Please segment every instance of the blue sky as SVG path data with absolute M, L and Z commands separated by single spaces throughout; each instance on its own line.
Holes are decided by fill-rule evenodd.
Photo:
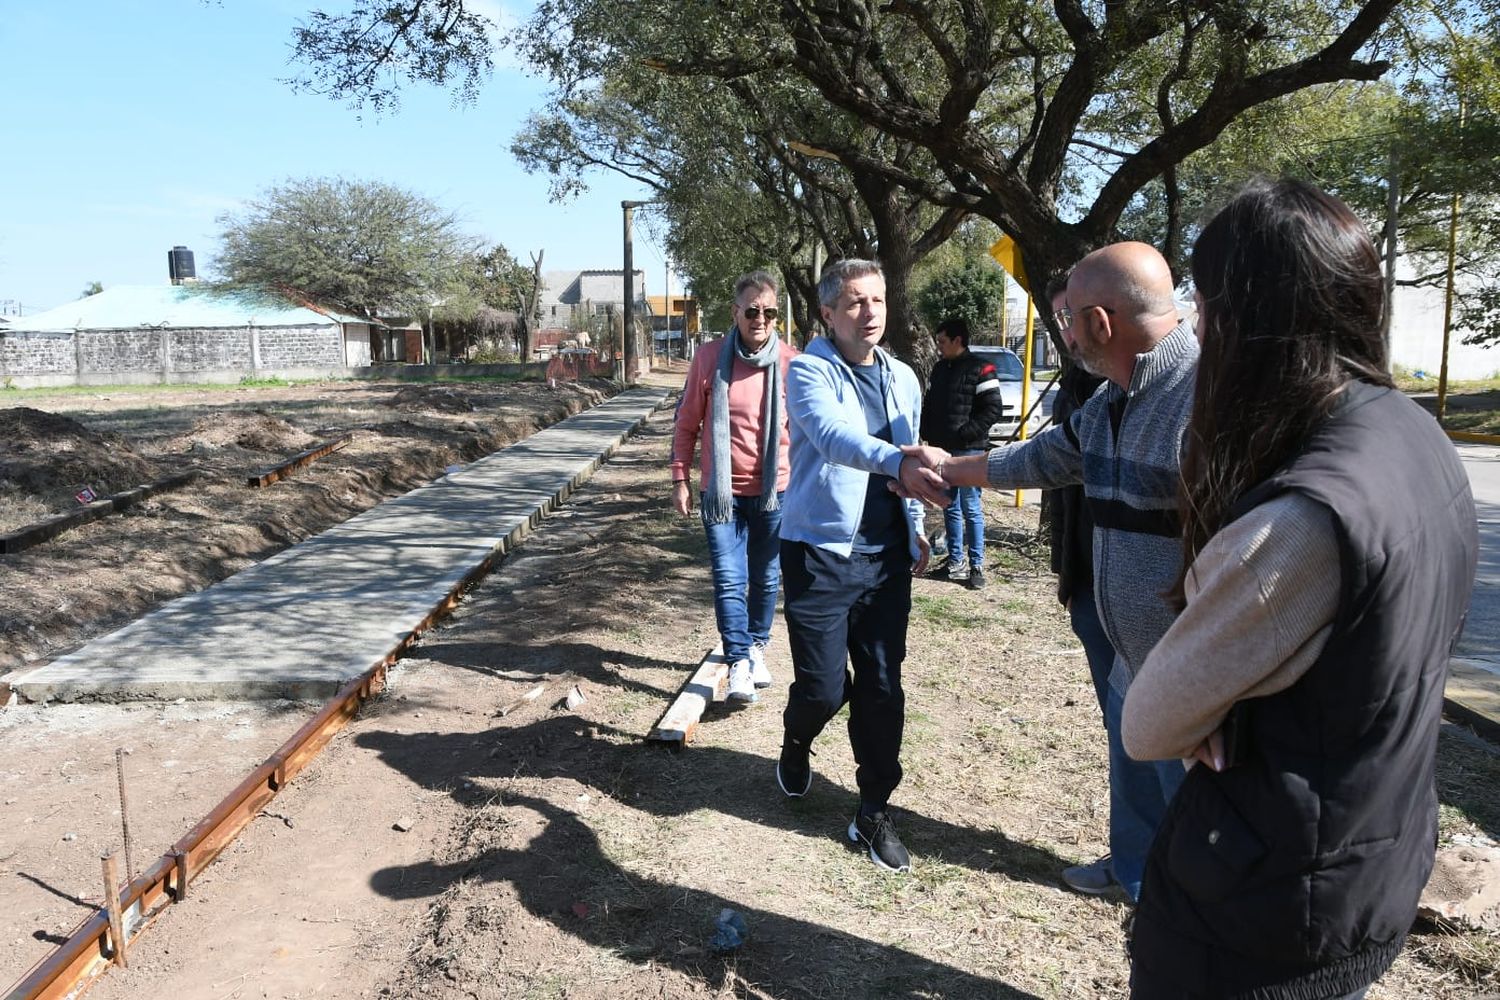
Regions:
M 166 281 L 168 249 L 179 243 L 194 249 L 200 275 L 209 271 L 217 247 L 215 218 L 274 184 L 293 177 L 338 176 L 386 181 L 420 193 L 458 215 L 467 232 L 504 245 L 525 262 L 528 253 L 545 247 L 544 269 L 620 267 L 621 199 L 645 197 L 639 185 L 599 174 L 586 194 L 562 207 L 548 202 L 546 178 L 526 174 L 510 159 L 509 142 L 527 114 L 542 104 L 544 86 L 509 65 L 499 66 L 474 106 L 454 106 L 448 93 L 427 87 L 405 90 L 399 111 L 378 117 L 287 86 L 292 29 L 310 9 L 343 10 L 343 0 L 91 0 L 46 4 L 0 0 L 0 248 L 0 311 L 36 313 L 77 298 L 86 283 L 146 284 Z M 635 260 L 655 294 L 662 286 L 662 254 L 638 224 Z M 525 13 L 525 4 L 510 4 L 510 16 Z

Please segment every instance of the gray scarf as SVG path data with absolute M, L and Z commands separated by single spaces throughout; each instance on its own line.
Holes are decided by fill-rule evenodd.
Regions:
M 733 501 L 731 479 L 728 389 L 736 357 L 741 357 L 754 367 L 767 369 L 761 437 L 762 478 L 759 508 L 767 512 L 779 508 L 776 486 L 778 481 L 782 410 L 781 373 L 779 362 L 780 342 L 774 330 L 757 354 L 747 356 L 741 353 L 738 329 L 733 327 L 726 335 L 713 381 L 710 412 L 712 481 L 704 492 L 703 515 L 706 524 L 726 524 L 732 516 Z

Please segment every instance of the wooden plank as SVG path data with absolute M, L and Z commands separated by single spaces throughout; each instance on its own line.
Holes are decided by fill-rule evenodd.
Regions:
M 249 487 L 264 487 L 289 476 L 293 472 L 316 460 L 342 448 L 349 443 L 351 437 L 347 435 L 301 452 L 284 462 L 257 474 L 253 474 L 246 480 Z
M 124 929 L 118 884 L 117 863 L 113 853 L 102 856 L 102 873 L 104 881 L 106 908 L 108 914 L 110 934 L 110 945 L 113 962 L 121 968 L 127 968 L 127 941 Z
M 1467 443 L 1489 444 L 1491 445 L 1500 444 L 1500 436 L 1489 434 L 1444 429 L 1449 439 L 1456 442 Z
M 1491 739 L 1500 739 L 1500 667 L 1480 660 L 1455 658 L 1450 661 L 1449 678 L 1445 688 L 1444 710 L 1452 717 L 1470 725 L 1479 733 Z
M 123 510 L 153 495 L 182 487 L 198 478 L 197 472 L 188 472 L 113 494 L 95 501 L 77 510 L 55 516 L 8 534 L 0 535 L 0 554 L 13 554 L 54 538 L 68 530 L 99 519 L 111 513 Z
M 56 537 L 66 531 L 83 524 L 89 523 L 113 512 L 113 503 L 107 499 L 95 501 L 77 510 L 51 517 L 14 532 L 0 536 L 0 553 L 9 554 L 19 552 Z
M 722 644 L 718 644 L 705 657 L 697 669 L 688 679 L 664 714 L 647 736 L 648 740 L 685 745 L 692 740 L 701 717 L 709 704 L 725 700 L 729 663 L 723 656 Z
M 197 471 L 189 471 L 113 494 L 105 498 L 112 503 L 115 511 L 119 512 L 155 495 L 184 487 L 196 481 L 200 477 Z

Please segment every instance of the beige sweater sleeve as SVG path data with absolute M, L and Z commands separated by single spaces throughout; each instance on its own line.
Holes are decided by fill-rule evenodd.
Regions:
M 1140 760 L 1186 757 L 1219 726 L 1236 701 L 1283 691 L 1299 679 L 1319 656 L 1330 635 L 1340 593 L 1339 556 L 1332 514 L 1326 507 L 1298 493 L 1285 493 L 1245 514 L 1215 535 L 1199 554 L 1186 581 L 1186 607 L 1148 657 L 1127 693 L 1122 726 L 1123 743 L 1129 755 Z

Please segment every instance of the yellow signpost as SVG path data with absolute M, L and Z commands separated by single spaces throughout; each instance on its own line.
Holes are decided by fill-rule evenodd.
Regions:
M 1027 437 L 1027 417 L 1030 407 L 1031 383 L 1033 360 L 1035 311 L 1020 249 L 1012 238 L 1003 234 L 989 249 L 989 253 L 1027 294 L 1026 305 L 1025 337 L 1022 354 L 1023 372 L 1018 431 L 1019 438 L 1023 440 Z M 1014 492 L 1015 506 L 1020 507 L 1023 502 L 1023 491 L 1017 488 Z
M 1020 249 L 1011 237 L 1003 234 L 989 249 L 989 253 L 1030 296 L 1030 287 L 1025 271 Z

